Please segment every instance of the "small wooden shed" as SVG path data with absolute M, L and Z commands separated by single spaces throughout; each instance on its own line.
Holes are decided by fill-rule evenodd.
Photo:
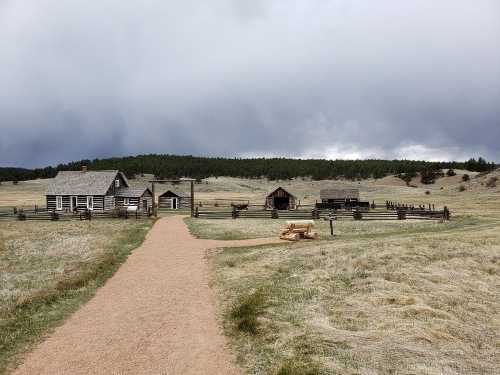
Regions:
M 152 207 L 152 194 L 151 190 L 147 187 L 139 188 L 134 188 L 126 187 L 118 190 L 115 195 L 115 203 L 116 207 L 136 207 L 137 210 L 147 212 L 150 207 Z
M 279 187 L 267 195 L 265 203 L 265 207 L 269 209 L 285 210 L 296 209 L 297 201 L 296 197 L 281 187 Z
M 182 192 L 176 192 L 169 190 L 159 196 L 158 203 L 158 208 L 161 209 L 182 209 L 180 208 L 190 209 L 191 203 L 190 195 L 186 193 Z

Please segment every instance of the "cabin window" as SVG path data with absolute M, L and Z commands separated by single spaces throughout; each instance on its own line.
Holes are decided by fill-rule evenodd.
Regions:
M 121 180 L 117 179 L 115 181 L 115 187 L 118 188 L 120 187 L 120 181 Z
M 63 207 L 62 202 L 62 196 L 56 196 L 56 210 L 62 210 Z
M 92 210 L 93 208 L 93 196 L 87 196 L 87 209 Z
M 129 205 L 129 198 L 124 198 L 124 205 Z

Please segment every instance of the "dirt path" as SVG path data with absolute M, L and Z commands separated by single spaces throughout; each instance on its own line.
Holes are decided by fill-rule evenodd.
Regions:
M 142 246 L 134 251 L 113 277 L 97 292 L 94 298 L 82 307 L 31 353 L 14 374 L 161 374 L 168 375 L 211 374 L 224 375 L 240 374 L 225 346 L 225 340 L 216 320 L 216 311 L 213 292 L 208 286 L 209 272 L 205 256 L 207 249 L 220 246 L 234 246 L 255 245 L 278 241 L 267 239 L 232 241 L 199 240 L 192 237 L 180 216 L 160 219 L 148 234 Z

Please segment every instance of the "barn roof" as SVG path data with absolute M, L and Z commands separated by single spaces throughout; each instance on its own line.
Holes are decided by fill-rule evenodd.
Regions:
M 290 196 L 295 198 L 295 196 L 291 193 L 285 189 L 281 187 L 279 187 L 277 188 L 268 194 L 267 197 L 274 195 L 277 191 L 281 190 Z
M 359 199 L 359 190 L 357 189 L 347 189 L 331 188 L 327 188 L 325 189 L 321 189 L 320 192 L 320 199 L 347 199 L 345 198 L 352 199 Z
M 167 190 L 167 191 L 160 195 L 160 197 L 166 197 L 171 196 L 173 195 L 177 197 L 184 198 L 190 197 L 190 194 L 189 194 L 185 192 L 169 190 Z
M 124 187 L 126 188 L 120 188 L 115 194 L 116 197 L 137 198 L 139 198 L 143 196 L 146 191 L 149 191 L 150 195 L 151 194 L 151 190 L 147 187 L 137 188 Z
M 128 181 L 123 173 L 116 170 L 105 170 L 103 171 L 60 171 L 47 188 L 46 195 L 105 195 L 114 181 L 117 175 L 120 174 L 126 185 L 128 188 Z

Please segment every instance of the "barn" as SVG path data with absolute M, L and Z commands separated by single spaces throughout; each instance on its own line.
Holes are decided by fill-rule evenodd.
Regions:
M 117 201 L 121 200 L 122 206 L 127 199 L 130 205 L 130 199 L 135 199 L 139 211 L 144 205 L 139 205 L 139 201 L 136 192 L 132 193 L 126 176 L 121 172 L 117 170 L 88 171 L 86 167 L 82 167 L 82 171 L 60 171 L 47 188 L 46 194 L 46 201 L 47 209 L 51 211 L 62 211 L 69 212 L 89 210 L 98 211 L 113 210 L 117 205 Z M 148 200 L 147 196 L 151 191 L 145 188 L 140 197 L 144 197 Z
M 191 205 L 191 199 L 190 195 L 184 192 L 181 192 L 169 190 L 159 196 L 158 203 L 158 209 L 179 209 L 183 208 L 190 209 Z
M 296 209 L 296 197 L 281 187 L 279 187 L 267 195 L 265 202 L 265 207 L 269 209 L 285 210 Z

